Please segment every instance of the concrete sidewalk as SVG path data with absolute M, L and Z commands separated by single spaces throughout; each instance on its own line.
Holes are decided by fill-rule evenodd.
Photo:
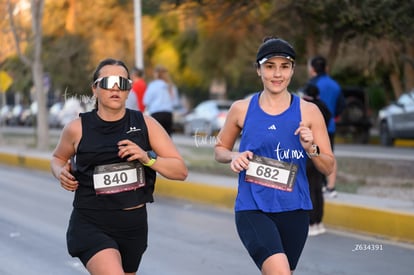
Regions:
M 329 227 L 362 233 L 398 241 L 414 243 L 414 202 L 345 193 L 339 193 L 338 197 L 333 199 L 326 198 L 325 203 L 324 223 Z M 210 174 L 203 174 L 190 171 L 188 178 L 185 182 L 168 180 L 158 175 L 155 195 L 172 197 L 200 203 L 204 203 L 226 208 L 232 210 L 237 190 L 237 176 L 232 177 Z M 0 163 L 45 171 L 50 171 L 50 162 L 51 152 L 42 152 L 34 150 L 2 146 L 0 150 Z

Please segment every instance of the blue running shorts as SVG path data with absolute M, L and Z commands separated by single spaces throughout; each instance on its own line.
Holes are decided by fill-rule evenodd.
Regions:
M 299 210 L 276 213 L 266 213 L 259 210 L 250 210 L 246 211 L 236 211 L 235 216 L 236 226 L 240 239 L 260 271 L 265 260 L 269 257 L 277 253 L 285 253 L 288 259 L 291 271 L 295 270 L 306 241 L 309 227 L 309 211 L 305 210 Z

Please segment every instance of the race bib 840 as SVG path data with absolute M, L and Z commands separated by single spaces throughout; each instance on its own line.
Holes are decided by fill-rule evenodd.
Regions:
M 144 170 L 142 164 L 138 162 L 124 162 L 120 163 L 102 165 L 95 167 L 93 178 L 94 186 L 96 194 L 111 194 L 123 192 L 137 189 L 145 186 L 145 181 Z

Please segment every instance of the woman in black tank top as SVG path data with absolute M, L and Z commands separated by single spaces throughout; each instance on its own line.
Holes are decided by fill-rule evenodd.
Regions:
M 167 132 L 151 117 L 144 115 L 140 112 L 126 109 L 125 104 L 131 85 L 128 68 L 121 60 L 105 59 L 97 67 L 93 77 L 92 91 L 96 101 L 95 109 L 81 114 L 63 128 L 59 142 L 54 150 L 51 162 L 52 174 L 57 178 L 63 189 L 74 192 L 73 210 L 67 232 L 67 244 L 69 253 L 74 257 L 78 257 L 91 274 L 136 274 L 142 255 L 147 247 L 148 225 L 145 203 L 152 202 L 156 172 L 169 179 L 183 180 L 187 177 L 188 171 L 182 158 Z

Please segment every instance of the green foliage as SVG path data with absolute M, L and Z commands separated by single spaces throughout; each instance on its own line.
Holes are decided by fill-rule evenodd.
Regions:
M 170 70 L 171 70 L 175 71 L 179 64 L 179 56 L 173 44 L 169 41 L 164 41 L 164 42 L 156 45 L 155 49 L 154 54 L 152 57 L 152 64 L 155 65 L 161 64 Z
M 9 91 L 18 92 L 22 92 L 26 99 L 29 99 L 31 86 L 33 85 L 31 70 L 31 68 L 22 63 L 22 61 L 16 56 L 11 56 L 2 63 L 0 67 L 4 70 L 8 72 L 13 79 L 13 83 L 9 89 Z
M 368 87 L 366 92 L 367 92 L 369 100 L 369 104 L 371 108 L 373 111 L 377 111 L 384 107 L 386 105 L 387 105 L 385 93 L 384 88 L 380 86 L 370 86 L 372 87 Z
M 83 39 L 81 36 L 68 34 L 64 34 L 63 36 L 50 36 L 44 37 L 44 53 L 43 57 L 44 63 L 44 70 L 49 73 L 53 81 L 54 86 L 60 91 L 62 96 L 88 95 L 91 93 L 90 88 L 92 80 L 93 67 L 89 61 L 90 54 L 87 40 Z
M 298 69 L 306 64 L 310 49 L 329 57 L 334 75 L 344 85 L 358 85 L 366 87 L 372 94 L 371 103 L 375 109 L 380 107 L 385 99 L 392 98 L 392 88 L 388 77 L 391 72 L 398 72 L 403 83 L 406 76 L 402 71 L 404 60 L 413 60 L 408 47 L 413 44 L 414 20 L 414 1 L 383 0 L 323 0 L 319 1 L 297 0 L 262 1 L 208 0 L 201 1 L 193 0 L 146 0 L 141 2 L 143 17 L 142 21 L 145 71 L 147 79 L 151 79 L 153 65 L 162 64 L 168 67 L 181 92 L 186 94 L 195 101 L 208 98 L 208 90 L 212 79 L 225 79 L 229 98 L 236 99 L 261 89 L 253 64 L 257 48 L 265 35 L 277 35 L 291 42 L 295 47 L 298 54 L 297 74 L 292 81 L 290 90 L 294 91 L 307 80 L 306 72 Z M 44 43 L 43 58 L 45 71 L 49 72 L 57 89 L 81 94 L 90 92 L 90 77 L 97 63 L 105 57 L 119 58 L 132 65 L 135 53 L 133 1 L 121 0 L 96 0 L 92 5 L 87 1 L 76 0 L 75 28 L 72 33 L 67 26 L 71 1 L 65 0 L 46 1 L 43 23 L 44 27 Z M 13 88 L 28 93 L 31 85 L 30 70 L 17 62 L 17 58 L 11 57 L 3 64 L 20 79 Z M 30 56 L 30 44 L 24 51 Z

